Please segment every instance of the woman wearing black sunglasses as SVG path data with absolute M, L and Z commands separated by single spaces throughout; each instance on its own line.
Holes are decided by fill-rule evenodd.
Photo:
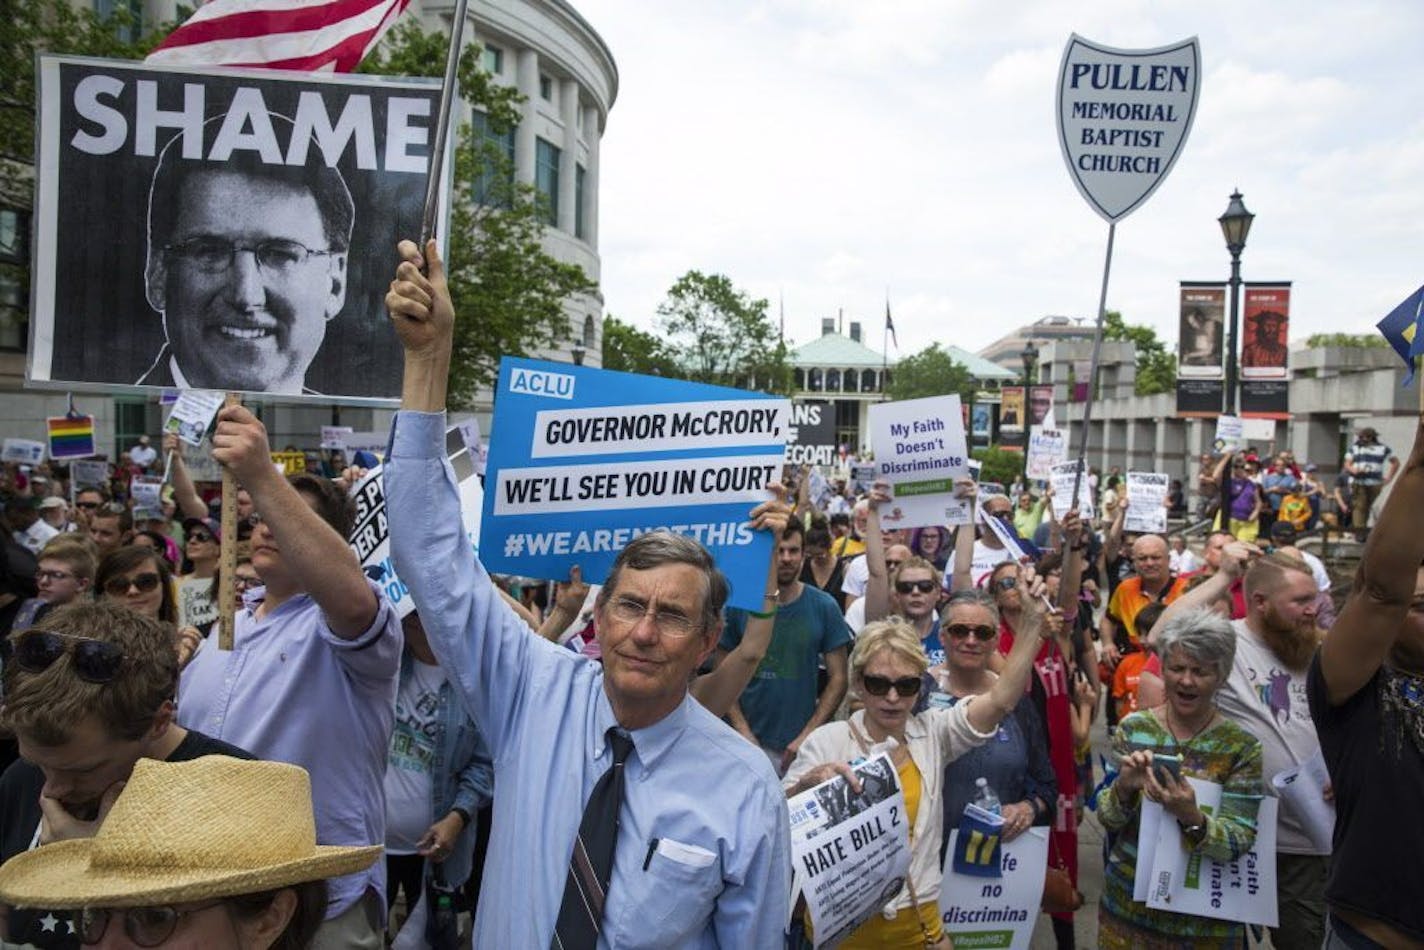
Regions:
M 186 665 L 201 643 L 202 633 L 193 626 L 179 626 L 177 600 L 172 573 L 165 558 L 152 549 L 135 546 L 126 546 L 110 553 L 101 560 L 94 584 L 96 598 L 118 604 L 167 625 L 173 630 L 180 657 L 180 663 Z
M 948 947 L 937 901 L 941 885 L 940 843 L 942 834 L 945 766 L 972 748 L 995 736 L 999 725 L 1022 698 L 1044 626 L 1041 581 L 1026 571 L 1022 580 L 1023 599 L 1032 606 L 1025 612 L 1025 628 L 1000 677 L 983 692 L 949 708 L 913 713 L 929 663 L 915 629 L 897 617 L 868 625 L 857 639 L 850 660 L 851 689 L 865 705 L 847 720 L 829 723 L 815 730 L 802 745 L 782 784 L 789 797 L 837 775 L 846 775 L 857 794 L 859 789 L 848 762 L 888 750 L 897 769 L 910 821 L 911 860 L 907 886 L 879 913 L 853 932 L 841 948 L 901 948 Z
M 984 777 L 1001 798 L 1004 821 L 1003 841 L 1011 841 L 1032 826 L 1050 824 L 1057 798 L 1057 786 L 1050 758 L 1045 726 L 1030 697 L 1024 696 L 999 726 L 996 740 L 971 750 L 945 771 L 943 849 L 976 791 L 976 778 Z M 940 629 L 946 660 L 929 670 L 932 686 L 926 701 L 927 708 L 948 708 L 968 697 L 986 692 L 998 677 L 989 667 L 999 643 L 999 614 L 992 598 L 980 590 L 965 590 L 950 595 Z

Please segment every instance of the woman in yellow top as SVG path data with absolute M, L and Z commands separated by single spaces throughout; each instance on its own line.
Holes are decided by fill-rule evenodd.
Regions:
M 1025 625 L 1000 676 L 988 691 L 951 707 L 912 714 L 929 662 L 913 627 L 897 617 L 869 624 L 857 638 L 850 660 L 850 686 L 865 706 L 846 719 L 821 726 L 803 742 L 782 783 L 788 798 L 840 774 L 852 777 L 848 762 L 887 750 L 896 766 L 910 821 L 911 854 L 908 883 L 886 906 L 839 945 L 843 948 L 924 948 L 927 944 L 948 949 L 950 943 L 943 933 L 938 898 L 941 886 L 942 793 L 945 764 L 995 735 L 1000 721 L 1011 712 L 1025 691 L 1034 658 L 1047 632 L 1042 606 L 1043 582 L 1026 567 L 1018 580 L 1026 607 Z

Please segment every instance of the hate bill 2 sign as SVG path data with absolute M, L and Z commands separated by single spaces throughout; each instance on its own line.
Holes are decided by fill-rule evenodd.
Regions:
M 780 479 L 791 413 L 789 400 L 727 388 L 542 361 L 507 358 L 500 365 L 480 536 L 481 561 L 493 572 L 562 580 L 576 564 L 590 583 L 603 583 L 620 550 L 642 533 L 663 529 L 692 537 L 708 548 L 731 583 L 730 605 L 759 610 L 771 547 L 770 535 L 752 529 L 747 515 Z

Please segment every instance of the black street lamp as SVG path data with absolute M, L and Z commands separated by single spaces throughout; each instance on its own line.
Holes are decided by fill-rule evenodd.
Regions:
M 1026 343 L 1020 354 L 1024 370 L 1024 384 L 1022 408 L 1024 427 L 1024 470 L 1023 479 L 1024 489 L 1027 490 L 1029 481 L 1028 472 L 1029 453 L 1033 423 L 1031 390 L 1033 382 L 1033 374 L 1039 358 L 1039 349 L 1030 338 Z M 1017 498 L 1013 501 L 1017 506 Z
M 1244 248 L 1254 217 L 1245 207 L 1239 190 L 1234 190 L 1230 197 L 1228 208 L 1220 217 L 1219 221 L 1228 251 L 1231 255 L 1230 302 L 1230 319 L 1227 345 L 1225 383 L 1225 414 L 1233 417 L 1237 412 L 1239 301 L 1241 280 L 1240 273 L 1240 256 Z
M 570 351 L 573 363 L 578 366 L 582 366 L 586 353 L 586 348 L 581 340 L 576 340 L 573 344 Z

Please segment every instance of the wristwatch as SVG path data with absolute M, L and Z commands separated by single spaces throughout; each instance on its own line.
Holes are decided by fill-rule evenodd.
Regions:
M 1179 820 L 1178 823 L 1182 833 L 1194 847 L 1200 844 L 1206 835 L 1207 828 L 1204 817 L 1202 822 L 1189 825 L 1185 824 Z

